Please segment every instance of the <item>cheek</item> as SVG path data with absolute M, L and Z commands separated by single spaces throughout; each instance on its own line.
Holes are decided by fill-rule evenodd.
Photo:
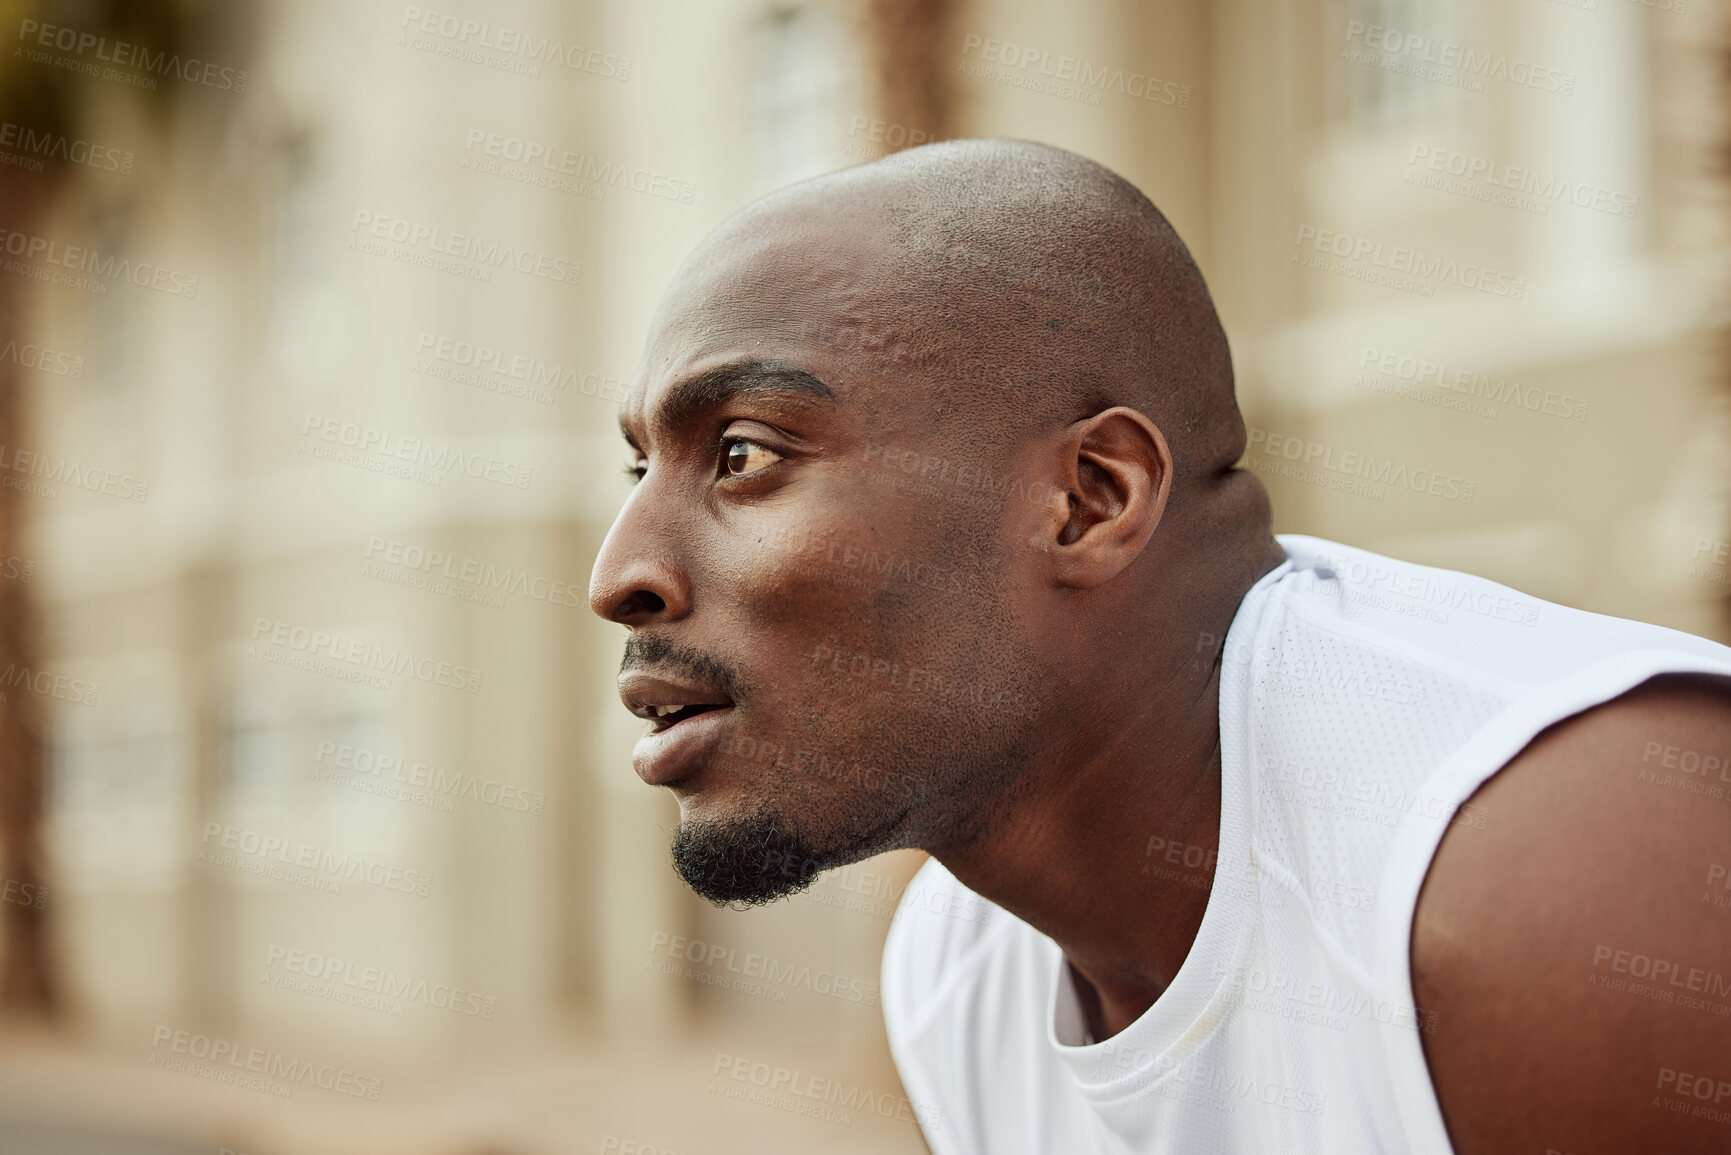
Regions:
M 842 621 L 856 621 L 870 612 L 884 578 L 883 551 L 859 543 L 840 533 L 797 529 L 766 533 L 742 543 L 718 577 L 714 597 L 755 634 L 814 633 Z
M 709 591 L 731 625 L 730 643 L 757 680 L 775 693 L 762 704 L 779 712 L 786 706 L 825 710 L 836 720 L 873 713 L 873 694 L 916 695 L 946 669 L 952 679 L 982 651 L 981 616 L 1001 599 L 1002 575 L 966 565 L 953 546 L 959 536 L 930 510 L 922 531 L 888 532 L 887 517 L 836 519 L 817 525 L 766 524 L 740 527 L 715 555 Z

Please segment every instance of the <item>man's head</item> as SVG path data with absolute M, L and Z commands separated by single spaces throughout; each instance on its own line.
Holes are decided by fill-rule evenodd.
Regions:
M 801 887 L 818 871 L 897 847 L 959 846 L 986 833 L 1002 804 L 1086 734 L 1096 742 L 1140 687 L 1165 682 L 1186 599 L 1206 596 L 1212 574 L 1268 541 L 1267 506 L 1259 484 L 1232 468 L 1244 449 L 1227 345 L 1200 274 L 1170 225 L 1138 191 L 1107 170 L 1071 153 L 1022 141 L 967 141 L 929 146 L 789 188 L 747 207 L 704 241 L 679 272 L 652 326 L 644 366 L 620 415 L 641 476 L 600 551 L 590 587 L 594 612 L 630 627 L 620 689 L 631 707 L 649 718 L 677 705 L 637 747 L 638 774 L 674 790 L 682 808 L 674 861 L 691 886 L 714 901 L 762 902 Z

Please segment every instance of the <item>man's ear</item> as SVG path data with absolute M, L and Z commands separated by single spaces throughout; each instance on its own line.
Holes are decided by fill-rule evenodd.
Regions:
M 1143 413 L 1118 405 L 1070 426 L 1058 445 L 1060 473 L 1041 522 L 1039 549 L 1048 555 L 1057 584 L 1078 589 L 1094 588 L 1114 578 L 1140 554 L 1163 516 L 1173 470 L 1171 452 L 1160 430 Z

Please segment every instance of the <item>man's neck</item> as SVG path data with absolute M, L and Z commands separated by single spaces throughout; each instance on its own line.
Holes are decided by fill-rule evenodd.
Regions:
M 931 848 L 956 879 L 1055 940 L 1073 968 L 1084 1013 L 1096 1041 L 1112 1036 L 1139 1017 L 1170 984 L 1196 940 L 1212 886 L 1220 825 L 1219 648 L 1243 595 L 1269 567 L 1258 562 L 1246 567 L 1243 582 L 1219 582 L 1205 604 L 1192 603 L 1186 621 L 1161 634 L 1166 642 L 1064 719 L 1064 728 L 992 814 L 983 835 L 956 846 Z

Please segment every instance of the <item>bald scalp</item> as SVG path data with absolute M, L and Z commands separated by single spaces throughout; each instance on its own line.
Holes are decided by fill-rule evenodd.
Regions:
M 981 437 L 1005 446 L 1123 404 L 1144 413 L 1165 431 L 1175 459 L 1174 490 L 1218 481 L 1242 455 L 1246 431 L 1236 403 L 1229 347 L 1201 273 L 1171 224 L 1137 188 L 1096 162 L 1052 146 L 1013 140 L 966 140 L 929 145 L 790 187 L 758 202 L 741 215 L 741 223 L 764 214 L 864 214 L 878 222 L 887 266 L 875 279 L 874 309 L 831 330 L 833 341 L 869 351 L 878 365 L 918 383 L 901 402 L 925 401 L 977 443 Z

